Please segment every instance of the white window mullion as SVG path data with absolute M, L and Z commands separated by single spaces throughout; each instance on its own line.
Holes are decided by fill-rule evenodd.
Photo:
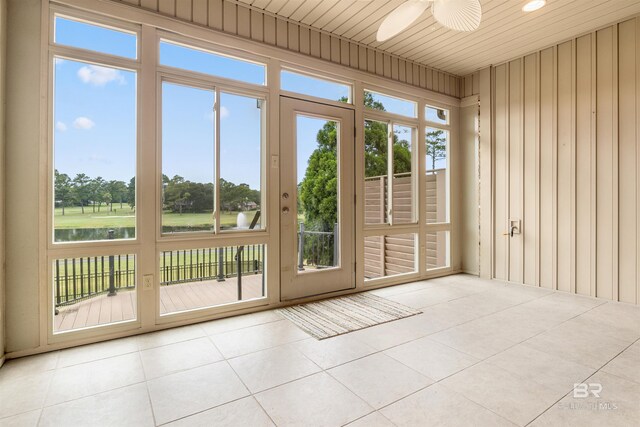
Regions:
M 394 155 L 393 150 L 394 122 L 389 121 L 387 126 L 388 132 L 387 162 L 387 218 L 389 226 L 393 226 L 393 181 L 394 167 L 393 163 Z
M 215 227 L 215 233 L 220 234 L 220 208 L 221 204 L 220 199 L 220 108 L 221 110 L 220 101 L 220 91 L 216 87 L 215 92 L 214 119 L 214 153 L 215 157 L 214 164 L 214 205 Z

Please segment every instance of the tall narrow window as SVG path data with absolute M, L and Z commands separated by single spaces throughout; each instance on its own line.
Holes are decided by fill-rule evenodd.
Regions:
M 219 118 L 220 122 L 220 187 L 219 191 L 220 221 L 220 229 L 224 231 L 255 229 L 261 229 L 264 223 L 261 219 L 263 171 L 262 165 L 264 105 L 264 100 L 254 97 L 227 93 L 223 92 L 220 96 Z
M 365 120 L 365 127 L 365 224 L 384 224 L 388 222 L 388 141 L 389 124 L 373 120 Z
M 136 237 L 136 180 L 136 73 L 132 71 L 69 59 L 55 58 L 54 99 L 53 108 L 54 162 L 54 204 L 53 229 L 55 242 L 90 241 L 113 239 L 130 239 Z
M 448 181 L 447 166 L 449 131 L 427 126 L 426 131 L 425 151 L 426 155 L 426 201 L 427 223 L 443 223 L 448 222 Z
M 213 90 L 163 82 L 162 88 L 162 233 L 198 232 L 202 231 L 211 232 L 215 229 L 214 206 L 215 158 L 214 134 L 215 126 L 214 114 L 215 94 Z
M 413 171 L 413 157 L 412 153 L 414 141 L 415 129 L 410 127 L 401 125 L 393 125 L 393 173 L 392 196 L 392 219 L 394 224 L 403 224 L 416 222 L 415 217 L 415 205 L 414 201 L 415 193 L 415 181 Z

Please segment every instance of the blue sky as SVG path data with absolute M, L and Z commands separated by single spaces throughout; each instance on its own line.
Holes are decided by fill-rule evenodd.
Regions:
M 82 172 L 93 178 L 100 176 L 106 180 L 121 180 L 127 182 L 135 175 L 136 143 L 136 96 L 137 77 L 135 72 L 98 66 L 71 60 L 56 59 L 55 66 L 54 135 L 56 169 L 72 177 Z M 171 177 L 176 174 L 197 182 L 212 182 L 215 163 L 213 145 L 214 133 L 213 106 L 215 94 L 209 90 L 164 83 L 162 98 L 163 173 Z M 220 134 L 221 177 L 236 184 L 245 183 L 257 190 L 260 186 L 260 153 L 261 113 L 255 98 L 224 93 L 220 97 Z M 264 67 L 162 42 L 161 63 L 259 84 L 264 83 Z M 64 44 L 135 59 L 137 50 L 135 35 L 58 18 L 56 22 L 56 42 Z M 284 71 L 281 82 L 284 89 L 337 100 L 347 93 L 344 86 Z M 298 147 L 298 181 L 303 177 L 307 159 L 316 147 L 315 136 L 325 121 L 301 116 L 297 121 Z M 388 110 L 412 116 L 413 103 L 375 94 Z M 152 154 L 147 161 L 155 161 Z

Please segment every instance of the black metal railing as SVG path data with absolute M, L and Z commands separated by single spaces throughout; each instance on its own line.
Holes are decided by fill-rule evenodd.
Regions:
M 134 255 L 112 255 L 104 256 L 58 259 L 54 263 L 54 275 L 55 303 L 56 307 L 74 303 L 81 300 L 104 293 L 114 294 L 119 289 L 133 289 L 135 285 L 136 260 Z
M 227 278 L 238 276 L 238 272 L 242 274 L 255 274 L 262 273 L 264 264 L 265 250 L 264 245 L 247 245 L 249 246 L 226 247 L 162 252 L 160 262 L 160 285 L 164 286 L 173 284 L 197 281 L 215 280 L 222 281 Z M 239 253 L 239 263 L 236 257 Z
M 304 223 L 300 223 L 298 234 L 298 269 L 303 270 L 308 266 L 312 266 L 318 268 L 325 268 L 337 266 L 339 260 L 338 229 L 338 224 L 334 224 L 334 231 L 321 231 L 307 230 Z
M 238 286 L 238 300 L 242 299 L 242 275 L 251 274 L 260 274 L 264 272 L 265 252 L 265 244 L 257 244 L 203 249 L 163 251 L 160 256 L 160 285 L 164 286 L 188 282 L 212 280 L 222 281 L 231 277 L 236 277 Z M 106 256 L 59 259 L 54 261 L 54 283 L 56 315 L 58 307 L 75 303 L 84 299 L 106 293 L 110 296 L 116 295 L 118 290 L 135 288 L 136 278 L 136 263 L 134 255 L 110 255 Z M 260 217 L 260 211 L 257 211 L 248 229 L 253 229 Z M 114 238 L 114 230 L 108 230 L 109 240 Z M 265 291 L 265 279 L 262 275 L 263 296 Z

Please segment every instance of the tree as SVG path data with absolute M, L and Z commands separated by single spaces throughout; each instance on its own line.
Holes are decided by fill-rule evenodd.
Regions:
M 84 207 L 88 200 L 90 196 L 90 186 L 91 180 L 85 173 L 80 173 L 75 176 L 72 182 L 73 184 L 73 191 L 76 199 L 80 202 L 82 214 L 84 214 Z
M 92 202 L 92 208 L 95 213 L 95 203 L 98 202 L 98 212 L 100 212 L 101 205 L 104 200 L 105 186 L 105 181 L 102 177 L 98 176 L 90 182 L 90 193 Z
M 134 176 L 129 182 L 128 186 L 127 187 L 127 199 L 129 206 L 130 204 L 131 209 L 135 209 L 136 203 L 136 179 Z
M 332 231 L 337 220 L 337 184 L 337 130 L 335 122 L 328 121 L 318 133 L 316 137 L 317 147 L 309 158 L 305 176 L 299 186 L 299 201 L 301 210 L 304 214 L 307 229 L 316 229 L 320 231 Z M 365 177 L 386 176 L 388 172 L 388 127 L 386 123 L 369 120 L 365 122 L 365 154 Z M 393 143 L 393 152 L 394 174 L 402 173 L 411 171 L 411 157 L 410 142 L 399 139 L 398 135 L 394 134 L 392 139 Z M 383 104 L 373 98 L 372 94 L 366 92 L 364 101 L 367 108 L 385 112 Z
M 113 202 L 119 201 L 121 210 L 122 209 L 122 205 L 127 193 L 127 186 L 123 181 L 111 180 L 106 185 L 106 189 L 107 193 L 111 196 L 111 200 L 109 202 L 110 207 L 110 211 L 113 211 Z
M 447 143 L 445 134 L 444 130 L 432 129 L 427 132 L 426 137 L 426 152 L 427 158 L 431 158 L 431 170 L 436 170 L 436 164 L 438 160 L 446 159 L 447 151 L 446 143 Z
M 72 192 L 72 183 L 70 177 L 66 174 L 60 174 L 56 169 L 54 173 L 55 189 L 55 200 L 60 201 L 62 208 L 62 215 L 65 215 L 65 206 L 67 201 L 71 198 Z

